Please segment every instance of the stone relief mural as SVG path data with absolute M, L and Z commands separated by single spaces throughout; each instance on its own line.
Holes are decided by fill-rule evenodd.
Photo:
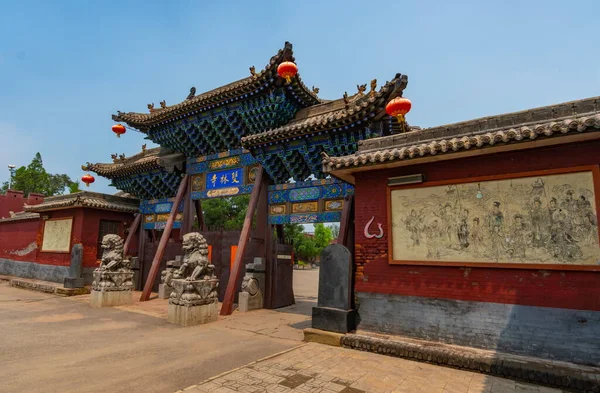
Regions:
M 496 263 L 596 265 L 600 264 L 597 211 L 594 192 L 593 173 L 589 171 L 536 177 L 528 177 L 428 187 L 391 190 L 391 202 L 393 259 L 397 261 L 431 261 Z
M 46 252 L 70 252 L 70 244 L 73 218 L 66 218 L 64 219 L 48 220 L 44 222 L 44 230 L 41 251 Z

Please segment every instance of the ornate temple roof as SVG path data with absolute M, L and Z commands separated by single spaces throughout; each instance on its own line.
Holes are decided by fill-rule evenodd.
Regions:
M 483 118 L 373 139 L 361 141 L 357 153 L 336 157 L 323 154 L 323 171 L 341 177 L 349 174 L 354 170 L 380 164 L 390 164 L 399 161 L 441 154 L 449 154 L 463 150 L 483 148 L 501 144 L 520 143 L 545 138 L 566 137 L 575 134 L 600 131 L 600 97 L 586 99 L 517 112 Z
M 112 155 L 113 163 L 98 163 L 94 164 L 88 163 L 81 168 L 85 171 L 91 171 L 96 173 L 101 176 L 112 179 L 138 173 L 150 171 L 163 168 L 172 171 L 174 166 L 183 171 L 186 157 L 180 153 L 174 153 L 167 149 L 160 147 L 149 149 L 144 149 L 139 153 L 129 157 L 122 156 Z
M 284 126 L 271 130 L 242 138 L 242 144 L 245 148 L 278 141 L 294 139 L 300 136 L 315 134 L 332 129 L 339 129 L 352 125 L 359 124 L 381 119 L 385 112 L 385 105 L 392 99 L 402 94 L 408 83 L 407 75 L 396 74 L 394 78 L 382 86 L 380 90 L 376 92 L 373 82 L 370 93 L 362 91 L 349 98 L 346 94 L 344 98 L 320 104 L 298 111 L 294 119 Z
M 82 170 L 95 172 L 99 175 L 112 180 L 112 185 L 126 193 L 133 195 L 141 199 L 154 199 L 174 196 L 181 179 L 181 174 L 185 172 L 185 155 L 181 153 L 174 153 L 168 149 L 161 147 L 146 150 L 144 146 L 142 152 L 130 157 L 112 155 L 113 163 L 98 163 L 94 164 L 88 163 L 82 166 Z
M 46 198 L 43 203 L 36 205 L 25 205 L 23 209 L 27 212 L 40 212 L 78 207 L 85 207 L 106 210 L 117 211 L 131 213 L 137 213 L 139 208 L 139 200 L 132 198 L 127 198 L 104 194 L 83 191 L 77 193 L 57 196 Z
M 283 85 L 284 80 L 277 76 L 277 66 L 283 61 L 295 61 L 291 43 L 286 42 L 284 47 L 271 59 L 262 72 L 254 72 L 254 67 L 251 67 L 251 76 L 239 80 L 196 96 L 194 87 L 187 99 L 180 103 L 170 106 L 161 103 L 161 108 L 151 109 L 151 113 L 119 112 L 111 117 L 116 121 L 121 121 L 144 132 L 150 128 L 177 120 L 257 95 Z M 321 101 L 316 94 L 305 86 L 298 73 L 292 80 L 288 87 L 294 97 L 300 102 L 302 107 L 306 107 L 320 103 Z

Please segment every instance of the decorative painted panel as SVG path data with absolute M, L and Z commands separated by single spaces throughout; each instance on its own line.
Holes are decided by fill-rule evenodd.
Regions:
M 142 200 L 140 206 L 140 211 L 144 216 L 144 229 L 162 229 L 165 227 L 173 205 L 174 198 L 163 198 L 165 199 L 151 200 Z M 183 217 L 183 200 L 179 205 L 173 228 L 180 228 Z
M 511 175 L 504 178 L 482 178 L 475 182 L 471 179 L 455 183 L 433 183 L 429 185 L 392 189 L 390 196 L 392 263 L 419 264 L 501 265 L 542 266 L 561 265 L 598 266 L 600 262 L 600 252 L 597 215 L 596 174 L 592 171 L 577 171 L 571 169 L 552 174 L 540 173 Z
M 269 213 L 269 223 L 274 224 L 299 223 L 334 222 L 340 221 L 345 197 L 354 194 L 353 186 L 335 179 L 324 179 L 320 180 L 291 183 L 270 186 L 268 198 L 270 206 Z

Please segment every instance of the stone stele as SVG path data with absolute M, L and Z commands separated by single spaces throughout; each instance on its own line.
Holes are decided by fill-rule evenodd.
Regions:
M 355 310 L 351 309 L 352 305 L 351 299 L 352 291 L 351 281 L 352 279 L 352 261 L 351 254 L 347 248 L 341 245 L 328 245 L 321 253 L 321 260 L 319 272 L 319 279 L 318 302 L 317 307 L 313 307 L 312 318 L 312 328 L 340 333 L 347 333 L 355 329 L 356 319 L 356 314 Z
M 219 281 L 214 272 L 215 267 L 208 262 L 208 245 L 203 236 L 198 233 L 189 233 L 184 235 L 182 247 L 184 254 L 183 262 L 179 270 L 175 271 L 170 282 L 173 289 L 170 295 L 167 322 L 186 326 L 201 324 L 217 320 L 218 314 L 218 289 Z
M 131 270 L 130 261 L 123 258 L 123 239 L 116 235 L 110 234 L 104 236 L 102 243 L 103 253 L 100 267 L 94 270 L 90 302 L 92 307 L 105 307 L 123 305 L 132 303 L 133 276 L 133 271 Z

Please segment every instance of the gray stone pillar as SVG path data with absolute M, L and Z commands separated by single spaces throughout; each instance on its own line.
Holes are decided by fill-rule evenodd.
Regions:
M 71 254 L 71 258 L 69 270 L 69 277 L 65 277 L 63 283 L 65 288 L 84 288 L 84 280 L 82 276 L 83 248 L 82 244 L 75 244 L 72 249 Z

